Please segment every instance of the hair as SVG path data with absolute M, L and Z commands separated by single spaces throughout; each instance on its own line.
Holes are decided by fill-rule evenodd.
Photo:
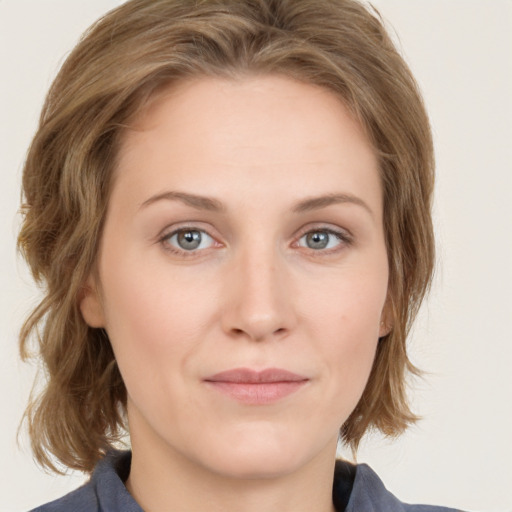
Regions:
M 377 12 L 354 0 L 131 0 L 105 15 L 87 31 L 62 66 L 46 97 L 38 128 L 28 152 L 23 173 L 22 226 L 17 244 L 45 295 L 23 325 L 20 335 L 21 358 L 31 358 L 30 342 L 33 338 L 45 376 L 43 388 L 32 396 L 25 415 L 35 458 L 42 466 L 58 472 L 62 466 L 90 472 L 98 460 L 125 434 L 126 390 L 105 331 L 87 326 L 78 307 L 82 286 L 94 268 L 118 152 L 124 129 L 158 92 L 188 78 L 211 76 L 232 79 L 255 75 L 278 75 L 323 87 L 337 95 L 362 126 L 379 159 L 384 203 L 384 228 L 389 264 L 388 304 L 390 333 L 380 339 L 371 374 L 359 403 L 341 429 L 341 439 L 355 451 L 363 435 L 372 428 L 395 437 L 417 419 L 408 406 L 406 375 L 419 373 L 407 357 L 406 337 L 433 275 L 434 244 L 430 209 L 434 177 L 432 138 L 428 118 L 415 80 L 387 33 Z

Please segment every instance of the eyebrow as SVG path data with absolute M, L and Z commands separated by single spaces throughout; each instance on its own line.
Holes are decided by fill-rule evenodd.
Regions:
M 299 202 L 293 209 L 293 213 L 301 213 L 320 209 L 337 204 L 353 204 L 361 207 L 367 211 L 372 217 L 374 216 L 373 212 L 366 202 L 354 195 L 350 194 L 340 194 L 334 193 L 306 199 Z
M 160 200 L 180 201 L 187 205 L 199 210 L 205 210 L 215 212 L 224 212 L 226 209 L 224 205 L 218 200 L 213 198 L 180 192 L 174 191 L 168 191 L 151 197 L 142 203 L 140 208 L 146 207 Z
M 198 210 L 204 210 L 214 212 L 225 212 L 226 208 L 222 202 L 214 198 L 181 192 L 175 191 L 168 191 L 163 193 L 152 196 L 141 204 L 140 209 L 144 208 L 157 202 L 162 200 L 179 201 Z M 292 211 L 295 213 L 302 213 L 321 209 L 336 204 L 353 204 L 362 207 L 372 216 L 374 215 L 369 206 L 360 198 L 351 194 L 329 194 L 320 196 L 308 198 L 301 201 L 294 206 Z

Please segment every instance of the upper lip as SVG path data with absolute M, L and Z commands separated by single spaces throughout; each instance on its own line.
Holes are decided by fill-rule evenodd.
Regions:
M 208 377 L 204 380 L 211 382 L 249 383 L 250 384 L 265 383 L 288 382 L 298 382 L 308 380 L 307 377 L 279 368 L 270 368 L 259 371 L 246 368 L 237 368 L 221 372 Z

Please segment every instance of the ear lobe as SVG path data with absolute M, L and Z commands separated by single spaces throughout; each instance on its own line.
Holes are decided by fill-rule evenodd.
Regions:
M 387 335 L 391 332 L 392 328 L 392 325 L 387 324 L 386 320 L 384 320 L 380 322 L 379 333 L 379 338 L 381 338 Z
M 381 319 L 379 327 L 379 339 L 387 335 L 391 332 L 394 323 L 393 318 L 390 298 L 387 299 L 381 315 Z
M 82 316 L 84 320 L 90 327 L 97 328 L 101 328 L 105 327 L 105 321 L 102 302 L 94 279 L 90 276 L 84 284 L 81 290 L 79 298 L 79 305 Z

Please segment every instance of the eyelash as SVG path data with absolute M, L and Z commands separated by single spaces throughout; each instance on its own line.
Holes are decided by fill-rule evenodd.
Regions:
M 206 249 L 198 250 L 192 250 L 188 251 L 183 249 L 180 249 L 170 244 L 170 240 L 181 233 L 192 232 L 199 232 L 205 234 L 215 242 L 215 238 L 209 234 L 206 230 L 193 226 L 184 226 L 164 234 L 159 238 L 158 242 L 163 246 L 164 250 L 177 255 L 185 257 L 194 257 L 198 256 L 201 251 Z
M 337 253 L 345 247 L 352 245 L 352 237 L 346 231 L 331 229 L 333 228 L 319 227 L 317 228 L 309 229 L 301 233 L 298 239 L 294 244 L 294 246 L 304 247 L 304 248 L 309 250 L 313 256 L 324 256 Z M 313 249 L 299 245 L 301 240 L 308 235 L 316 233 L 323 233 L 336 238 L 339 243 L 334 248 L 324 249 Z
M 309 250 L 313 256 L 324 256 L 339 252 L 342 248 L 353 244 L 353 238 L 348 232 L 324 227 L 319 227 L 306 230 L 301 232 L 297 240 L 293 245 L 295 247 L 302 247 Z M 205 234 L 218 244 L 213 236 L 209 234 L 206 230 L 193 226 L 184 226 L 167 233 L 161 236 L 157 241 L 165 248 L 163 249 L 169 252 L 184 257 L 197 257 L 203 251 L 208 249 L 191 250 L 189 251 L 175 247 L 169 243 L 171 239 L 181 233 L 192 232 L 197 232 Z M 335 248 L 325 249 L 312 249 L 299 245 L 300 241 L 306 236 L 315 233 L 325 233 L 336 238 L 339 243 Z

